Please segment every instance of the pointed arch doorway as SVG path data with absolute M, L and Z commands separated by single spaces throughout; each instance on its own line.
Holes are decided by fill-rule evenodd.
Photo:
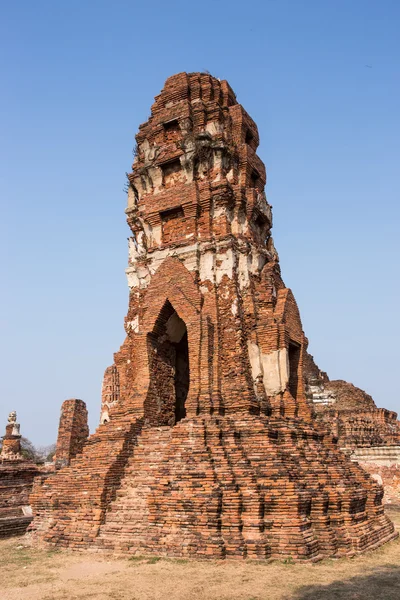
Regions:
M 166 300 L 157 318 L 152 331 L 147 334 L 147 349 L 149 365 L 149 374 L 150 378 L 148 391 L 144 404 L 145 422 L 152 426 L 173 426 L 186 416 L 186 399 L 188 395 L 190 380 L 189 357 L 188 334 L 186 325 L 170 302 Z

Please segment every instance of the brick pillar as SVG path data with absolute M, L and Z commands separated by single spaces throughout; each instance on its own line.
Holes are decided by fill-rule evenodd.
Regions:
M 88 421 L 88 415 L 85 402 L 79 399 L 70 399 L 63 402 L 62 406 L 58 432 L 56 451 L 54 459 L 56 469 L 59 469 L 69 464 L 72 458 L 81 452 L 89 434 Z
M 6 432 L 3 438 L 2 451 L 1 449 L 0 459 L 5 460 L 22 460 L 23 458 L 21 451 L 21 444 L 20 425 L 16 421 L 16 412 L 11 412 L 8 418 L 8 423 L 6 426 Z

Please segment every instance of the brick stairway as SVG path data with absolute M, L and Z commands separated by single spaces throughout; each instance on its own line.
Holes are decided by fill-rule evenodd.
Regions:
M 157 427 L 142 430 L 133 454 L 128 461 L 123 482 L 106 515 L 106 520 L 100 529 L 97 546 L 123 552 L 174 555 L 266 558 L 287 555 L 315 560 L 323 556 L 350 554 L 393 537 L 393 526 L 375 502 L 379 489 L 358 466 L 350 464 L 344 455 L 332 450 L 333 438 L 316 435 L 315 429 L 290 429 L 287 422 L 278 419 L 274 424 L 256 417 L 242 419 L 199 417 L 183 421 L 173 428 Z M 293 445 L 293 435 L 298 437 L 295 452 Z M 351 490 L 346 496 L 346 486 Z
M 393 525 L 384 514 L 380 501 L 382 490 L 359 466 L 351 462 L 338 450 L 332 437 L 299 420 L 245 416 L 241 417 L 198 417 L 181 420 L 175 427 L 145 427 L 138 421 L 132 425 L 122 420 L 100 427 L 80 455 L 54 477 L 45 480 L 41 519 L 47 526 L 34 532 L 46 544 L 76 548 L 93 547 L 125 553 L 177 556 L 261 558 L 289 556 L 311 560 L 327 556 L 349 555 L 379 545 L 395 536 Z M 65 491 L 74 481 L 75 493 L 68 496 Z M 36 501 L 36 516 L 42 507 Z

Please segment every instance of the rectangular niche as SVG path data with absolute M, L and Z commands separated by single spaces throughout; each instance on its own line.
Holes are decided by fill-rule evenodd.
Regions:
M 245 143 L 249 145 L 251 145 L 251 143 L 254 139 L 254 136 L 250 129 L 247 129 L 245 135 Z
M 187 223 L 187 219 L 185 219 L 184 212 L 182 206 L 179 206 L 160 212 L 162 228 L 162 243 L 166 244 L 177 241 L 183 238 L 186 232 Z
M 260 176 L 258 172 L 254 168 L 253 171 L 251 173 L 249 183 L 249 187 L 253 188 L 257 188 L 260 180 Z
M 174 119 L 163 124 L 164 134 L 164 141 L 168 142 L 171 141 L 176 141 L 180 136 L 180 130 L 179 123 L 177 119 Z
M 162 174 L 163 180 L 163 184 L 165 187 L 169 187 L 173 185 L 178 182 L 181 182 L 183 174 L 182 171 L 182 167 L 179 159 L 175 159 L 161 165 Z
M 173 208 L 160 212 L 160 216 L 162 223 L 164 223 L 174 219 L 180 218 L 184 216 L 184 212 L 182 206 L 178 206 Z

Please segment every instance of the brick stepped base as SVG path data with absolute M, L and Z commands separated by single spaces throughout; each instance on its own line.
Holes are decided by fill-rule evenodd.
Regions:
M 37 497 L 42 506 L 33 500 L 35 537 L 41 544 L 76 548 L 93 547 L 127 553 L 198 557 L 250 557 L 254 558 L 287 557 L 314 560 L 327 556 L 349 555 L 378 546 L 396 536 L 393 525 L 385 515 L 381 504 L 382 490 L 358 465 L 350 462 L 329 436 L 325 436 L 306 423 L 293 419 L 273 419 L 247 416 L 242 418 L 214 417 L 186 419 L 174 427 L 141 428 L 141 423 L 110 422 L 92 436 L 82 455 L 74 460 L 71 465 L 46 481 Z M 64 492 L 73 480 L 75 492 L 72 497 Z
M 106 524 L 101 527 L 97 545 L 104 548 L 117 549 L 121 551 L 129 550 L 134 537 L 136 546 L 140 547 L 142 553 L 150 552 L 152 548 L 152 540 L 148 536 L 150 513 L 150 508 L 148 504 L 148 498 L 149 494 L 156 484 L 156 478 L 159 474 L 162 462 L 165 458 L 165 454 L 172 437 L 172 427 L 162 427 L 144 430 L 138 439 L 138 443 L 125 471 L 125 477 L 114 501 L 111 505 L 106 517 Z M 132 520 L 132 510 L 136 511 Z
M 33 517 L 28 514 L 29 503 L 29 499 L 33 484 L 34 478 L 38 476 L 40 472 L 38 467 L 34 463 L 23 460 L 4 460 L 0 462 L 0 538 L 10 537 L 24 534 L 32 520 Z
M 0 518 L 0 538 L 5 538 L 22 535 L 25 533 L 33 518 L 32 516 L 19 516 L 21 517 Z
M 185 419 L 174 427 L 143 428 L 140 420 L 133 423 L 118 419 L 101 427 L 71 464 L 37 486 L 31 497 L 35 516 L 33 527 L 34 537 L 39 544 L 80 548 L 94 547 L 130 553 L 149 553 L 174 556 L 247 557 L 267 558 L 288 556 L 313 560 L 326 556 L 345 555 L 375 547 L 396 536 L 393 525 L 385 515 L 381 504 L 382 490 L 358 465 L 350 462 L 337 448 L 331 437 L 319 433 L 307 423 L 293 419 L 272 419 L 247 416 L 242 418 L 220 417 Z
M 105 517 L 105 513 L 120 484 L 127 461 L 132 452 L 142 425 L 141 420 L 131 420 L 117 419 L 112 423 L 102 426 L 87 441 L 82 453 L 76 456 L 69 465 L 46 479 L 36 479 L 30 499 L 35 518 L 31 528 L 33 540 L 40 546 L 44 545 L 79 548 L 85 548 L 93 542 Z

